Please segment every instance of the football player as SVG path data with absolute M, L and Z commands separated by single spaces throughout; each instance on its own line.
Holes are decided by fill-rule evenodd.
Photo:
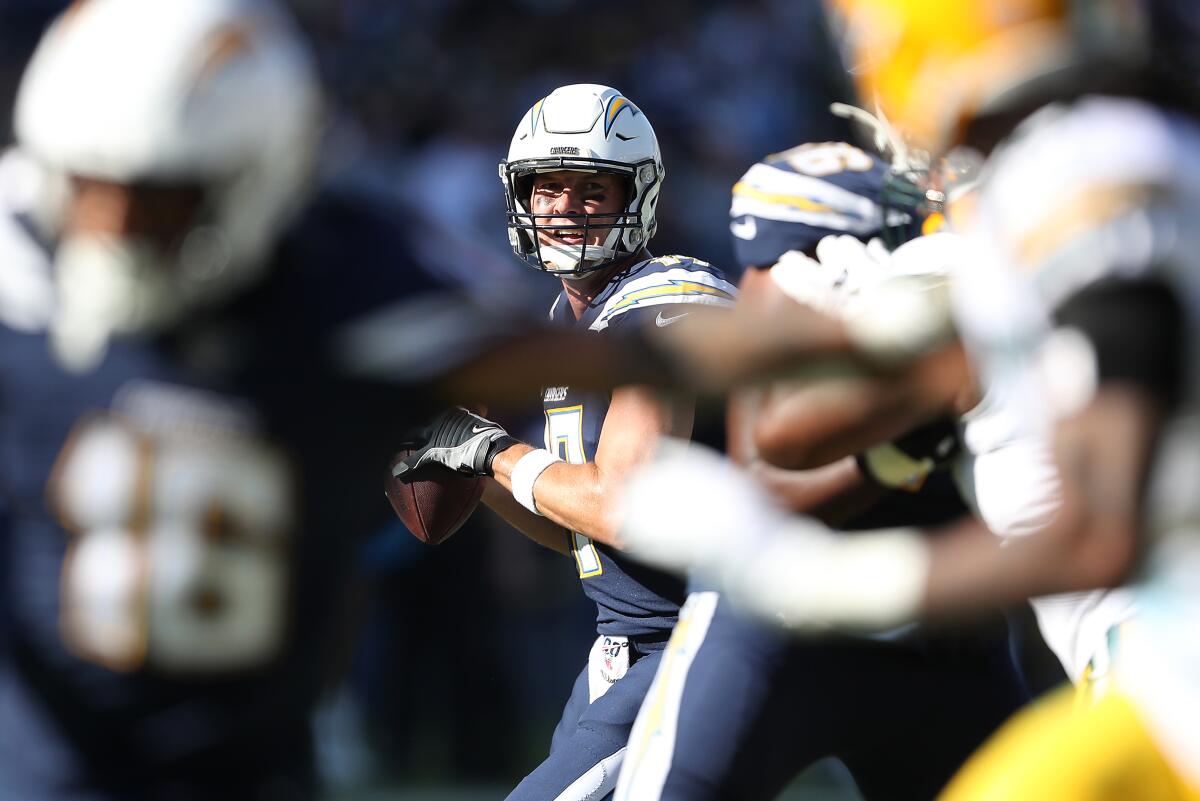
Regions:
M 545 420 L 544 448 L 518 442 L 497 424 L 460 409 L 448 410 L 429 429 L 427 443 L 396 467 L 402 477 L 432 465 L 490 478 L 483 500 L 511 524 L 535 540 L 572 558 L 585 593 L 597 603 L 597 636 L 555 732 L 549 757 L 514 790 L 509 799 L 588 799 L 605 797 L 615 786 L 629 732 L 684 599 L 683 580 L 638 564 L 625 557 L 615 526 L 614 497 L 630 471 L 650 458 L 658 437 L 690 435 L 693 405 L 640 385 L 620 386 L 610 392 L 590 393 L 568 385 L 547 385 L 541 390 Z M 731 306 L 737 289 L 714 266 L 685 256 L 653 257 L 646 248 L 656 229 L 656 208 L 665 171 L 655 134 L 644 113 L 617 89 L 584 83 L 561 87 L 534 104 L 518 125 L 500 172 L 507 200 L 509 240 L 515 253 L 530 265 L 560 279 L 563 288 L 548 313 L 554 326 L 595 336 L 640 325 L 663 328 L 676 325 L 700 306 Z M 538 365 L 552 376 L 557 365 Z
M 321 105 L 310 57 L 288 18 L 270 2 L 251 0 L 91 0 L 75 4 L 46 31 L 23 77 L 14 120 L 20 149 L 2 161 L 0 231 L 0 565 L 4 565 L 0 663 L 0 791 L 4 798 L 220 799 L 316 797 L 310 714 L 343 640 L 355 542 L 387 519 L 376 475 L 390 454 L 377 450 L 416 394 L 354 373 L 338 358 L 343 328 L 421 281 L 393 259 L 407 247 L 392 233 L 395 219 L 341 190 L 309 199 Z
M 793 640 L 774 627 L 750 619 L 712 591 L 692 593 L 633 732 L 616 798 L 641 799 L 774 798 L 794 775 L 818 759 L 832 754 L 845 762 L 865 798 L 932 798 L 976 747 L 1027 699 L 1009 655 L 1003 624 L 970 635 L 907 627 L 875 638 L 835 632 L 817 639 Z M 907 407 L 903 381 L 862 379 L 780 384 L 737 400 L 731 434 L 737 456 L 789 509 L 860 527 L 870 520 L 899 523 L 950 518 L 963 511 L 942 470 L 930 477 L 935 460 L 945 464 L 954 452 L 954 429 L 942 425 L 926 454 L 912 451 L 917 438 L 905 443 L 907 458 L 893 445 L 879 446 L 869 459 L 831 450 L 875 432 L 919 419 L 921 412 Z M 870 259 L 848 260 L 843 253 L 875 251 L 889 215 L 902 236 L 920 225 L 916 208 L 896 209 L 885 205 L 885 184 L 897 177 L 883 162 L 848 143 L 805 144 L 757 164 L 733 187 L 732 224 L 736 251 L 749 266 L 739 303 L 778 305 L 791 299 L 833 314 L 855 302 L 858 293 L 883 276 Z M 813 470 L 782 469 L 759 458 L 755 444 L 763 443 L 772 459 L 794 467 L 816 464 Z M 754 423 L 766 414 L 772 420 L 753 437 Z M 923 506 L 884 498 L 890 484 L 893 497 L 912 498 Z M 842 231 L 863 238 L 844 241 Z M 951 447 L 937 452 L 943 436 Z

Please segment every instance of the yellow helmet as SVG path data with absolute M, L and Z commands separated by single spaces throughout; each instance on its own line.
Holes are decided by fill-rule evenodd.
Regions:
M 827 0 L 835 19 L 844 28 L 846 60 L 865 104 L 873 104 L 917 146 L 937 153 L 956 141 L 966 122 L 991 101 L 1031 77 L 1063 66 L 1071 59 L 1070 0 Z

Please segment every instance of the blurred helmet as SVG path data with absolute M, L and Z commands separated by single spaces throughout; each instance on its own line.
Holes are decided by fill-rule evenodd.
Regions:
M 615 88 L 592 84 L 579 84 L 561 87 L 533 105 L 520 122 L 511 141 L 507 159 L 500 163 L 500 176 L 506 190 L 508 239 L 515 253 L 535 268 L 568 278 L 587 274 L 634 254 L 644 248 L 657 229 L 656 210 L 660 188 L 665 175 L 656 135 L 645 115 Z M 616 174 L 628 185 L 628 202 L 619 213 L 566 215 L 531 213 L 530 200 L 535 174 L 562 170 Z M 552 237 L 557 230 L 585 231 L 582 244 L 539 241 L 539 233 Z M 588 244 L 588 230 L 605 229 L 609 232 L 599 244 Z M 552 218 L 579 217 L 571 225 L 552 224 Z
M 1136 0 L 826 0 L 845 37 L 845 57 L 863 101 L 902 131 L 918 147 L 939 153 L 958 140 L 967 122 L 1031 80 L 1064 69 L 1083 55 L 1116 55 L 1138 51 L 1140 18 Z
M 55 266 L 58 302 L 51 334 L 65 364 L 83 369 L 99 360 L 111 335 L 162 328 L 195 307 L 227 296 L 254 279 L 285 222 L 307 194 L 317 138 L 320 97 L 311 61 L 290 20 L 268 0 L 84 0 L 73 5 L 47 30 L 23 76 L 14 117 L 18 144 L 61 178 L 82 178 L 125 187 L 195 187 L 200 194 L 195 212 L 171 242 L 152 243 L 137 234 L 73 232 L 60 215 Z M 63 213 L 73 200 L 67 192 Z

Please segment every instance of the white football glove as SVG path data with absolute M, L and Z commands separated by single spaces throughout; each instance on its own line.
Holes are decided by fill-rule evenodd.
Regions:
M 864 243 L 850 235 L 831 235 L 822 239 L 815 248 L 816 258 L 811 258 L 798 251 L 790 251 L 784 254 L 770 272 L 772 278 L 782 291 L 794 300 L 829 315 L 838 316 L 852 309 L 858 295 L 866 288 L 878 282 L 887 274 L 889 255 L 879 238 Z

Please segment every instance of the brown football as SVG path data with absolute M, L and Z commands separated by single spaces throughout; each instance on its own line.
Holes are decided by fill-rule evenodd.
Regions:
M 440 544 L 454 534 L 473 513 L 479 502 L 484 489 L 484 479 L 466 476 L 438 467 L 422 468 L 418 479 L 405 485 L 392 475 L 392 469 L 398 461 L 408 455 L 411 451 L 405 450 L 396 454 L 391 461 L 385 480 L 385 493 L 395 513 L 416 538 L 430 545 Z

